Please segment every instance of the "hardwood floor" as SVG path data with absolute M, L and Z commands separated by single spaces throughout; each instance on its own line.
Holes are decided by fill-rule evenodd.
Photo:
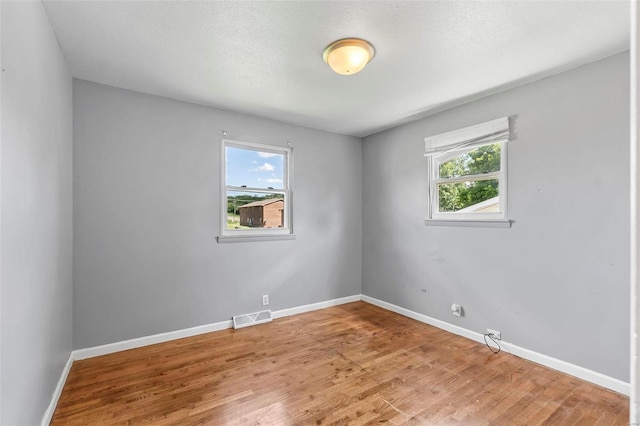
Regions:
M 336 424 L 489 425 L 629 425 L 627 397 L 505 353 L 494 355 L 485 346 L 363 302 L 357 302 L 276 320 L 270 323 L 238 330 L 226 330 L 74 362 L 53 418 L 53 425 L 76 425 L 144 424 L 163 425 L 227 424 L 278 425 Z

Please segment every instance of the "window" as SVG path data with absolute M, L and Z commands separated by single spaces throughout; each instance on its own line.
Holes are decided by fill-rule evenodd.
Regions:
M 284 239 L 292 236 L 292 217 L 291 170 L 292 148 L 273 146 L 223 139 L 221 207 L 221 236 L 217 238 L 219 242 L 271 239 Z
M 429 217 L 426 224 L 439 224 L 434 222 L 449 221 L 472 222 L 500 222 L 507 223 L 507 143 L 509 136 L 509 128 L 508 117 L 431 137 L 425 139 L 426 145 L 426 154 L 429 158 Z

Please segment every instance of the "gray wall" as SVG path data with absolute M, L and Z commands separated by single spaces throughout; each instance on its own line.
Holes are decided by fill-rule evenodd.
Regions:
M 0 422 L 4 425 L 39 425 L 72 347 L 72 113 L 72 80 L 40 2 L 1 2 L 2 47 L 2 156 L 1 160 L 2 180 L 1 249 L 2 253 L 1 298 L 2 393 Z
M 505 341 L 629 382 L 629 165 L 628 154 L 629 126 L 629 63 L 628 52 L 517 88 L 366 138 L 363 144 L 364 221 L 363 228 L 363 294 L 481 333 L 490 328 L 501 331 Z M 428 227 L 423 224 L 427 211 L 426 159 L 422 156 L 425 137 L 507 115 L 513 117 L 514 140 L 509 146 L 509 217 L 515 221 L 511 229 Z M 450 314 L 450 305 L 455 302 L 463 305 L 466 315 L 458 319 Z
M 270 309 L 277 310 L 361 293 L 362 141 L 358 139 L 100 85 L 74 79 L 74 348 L 82 348 L 230 319 L 232 315 L 262 310 L 261 294 L 270 294 Z M 219 233 L 220 129 L 238 139 L 271 144 L 294 144 L 294 227 L 297 239 L 288 241 L 217 244 L 216 237 Z

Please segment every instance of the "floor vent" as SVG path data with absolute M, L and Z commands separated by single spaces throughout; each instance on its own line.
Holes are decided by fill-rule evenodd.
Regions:
M 234 329 L 236 329 L 259 324 L 272 321 L 272 314 L 270 310 L 253 313 L 240 315 L 233 317 L 233 323 Z

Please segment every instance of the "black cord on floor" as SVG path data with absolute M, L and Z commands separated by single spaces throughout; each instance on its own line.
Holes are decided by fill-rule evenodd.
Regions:
M 497 340 L 495 339 L 493 334 L 491 333 L 488 333 L 484 334 L 484 339 L 486 346 L 490 349 L 492 353 L 496 354 L 500 352 L 501 351 L 501 347 Z M 488 340 L 487 342 L 487 338 L 488 338 L 496 344 L 497 348 L 497 350 L 491 346 L 490 346 Z

